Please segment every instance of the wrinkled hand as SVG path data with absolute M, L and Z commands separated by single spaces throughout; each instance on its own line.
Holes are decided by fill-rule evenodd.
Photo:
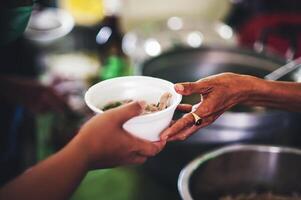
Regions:
M 129 119 L 142 113 L 145 103 L 134 102 L 105 112 L 92 118 L 84 125 L 75 139 L 78 146 L 87 156 L 90 169 L 112 167 L 121 165 L 132 164 L 140 164 L 146 161 L 147 157 L 153 156 L 160 152 L 166 143 L 165 141 L 155 142 L 154 143 L 139 139 L 131 135 L 122 128 L 122 125 Z
M 7 101 L 11 103 L 23 105 L 25 107 L 29 110 L 36 113 L 45 112 L 47 111 L 64 112 L 68 111 L 71 112 L 69 107 L 67 104 L 65 99 L 50 87 L 46 87 L 37 81 L 31 79 L 27 79 L 18 77 L 12 77 L 6 78 L 7 77 L 1 79 L 2 88 L 4 88 L 5 94 L 3 94 L 4 98 Z
M 252 89 L 253 85 L 251 84 L 256 80 L 251 80 L 255 78 L 255 77 L 241 75 L 230 73 L 225 73 L 217 75 L 211 76 L 200 80 L 196 82 L 179 83 L 175 85 L 175 90 L 180 94 L 185 95 L 198 94 L 202 94 L 203 98 L 203 102 L 196 105 L 182 104 L 178 106 L 178 109 L 185 112 L 193 112 L 202 118 L 202 123 L 199 125 L 194 125 L 194 119 L 191 113 L 186 114 L 163 133 L 162 132 L 161 138 L 166 140 L 168 137 L 168 141 L 180 140 L 184 140 L 191 135 L 196 131 L 201 128 L 209 125 L 215 121 L 220 115 L 232 107 L 239 103 L 242 103 L 247 97 L 247 91 Z

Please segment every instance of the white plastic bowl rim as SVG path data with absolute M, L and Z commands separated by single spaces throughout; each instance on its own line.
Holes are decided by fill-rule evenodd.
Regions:
M 125 77 L 120 77 L 106 80 L 98 83 L 94 85 L 89 88 L 85 95 L 85 101 L 90 109 L 97 113 L 104 113 L 104 111 L 98 108 L 94 105 L 93 105 L 89 99 L 90 94 L 96 87 L 100 87 L 100 85 L 106 85 L 111 83 L 117 80 L 126 79 L 124 80 L 131 79 L 146 79 L 164 82 L 164 84 L 168 85 L 172 88 L 175 87 L 173 83 L 162 79 L 146 76 L 123 76 Z M 169 113 L 170 110 L 175 109 L 176 106 L 180 103 L 182 99 L 182 95 L 178 94 L 179 93 L 174 92 L 175 97 L 175 101 L 169 106 L 165 109 L 161 111 L 148 114 L 144 115 L 137 116 L 131 119 L 134 120 L 135 118 L 135 122 L 143 121 L 147 120 L 151 120 L 164 117 L 165 115 Z

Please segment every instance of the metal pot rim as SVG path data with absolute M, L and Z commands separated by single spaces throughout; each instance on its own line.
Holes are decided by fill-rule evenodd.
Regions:
M 214 46 L 208 46 L 204 45 L 204 46 L 196 48 L 188 47 L 184 47 L 180 48 L 172 49 L 163 53 L 158 56 L 150 58 L 141 63 L 142 71 L 143 71 L 145 67 L 158 60 L 159 59 L 176 54 L 183 53 L 196 52 L 200 51 L 203 52 L 210 51 L 223 52 L 235 54 L 248 56 L 255 57 L 258 59 L 267 59 L 273 62 L 281 64 L 285 64 L 286 62 L 284 59 L 274 54 L 267 52 L 263 52 L 259 53 L 251 49 L 242 47 L 237 48 L 237 47 Z
M 193 199 L 190 194 L 189 189 L 189 180 L 193 172 L 199 165 L 226 153 L 232 152 L 243 151 L 255 151 L 259 152 L 280 153 L 287 153 L 296 154 L 301 156 L 301 150 L 294 148 L 278 146 L 262 145 L 248 145 L 238 144 L 236 145 L 232 145 L 220 148 L 209 152 L 203 155 L 196 158 L 186 165 L 181 171 L 178 180 L 178 190 L 182 199 L 189 200 L 193 200 Z

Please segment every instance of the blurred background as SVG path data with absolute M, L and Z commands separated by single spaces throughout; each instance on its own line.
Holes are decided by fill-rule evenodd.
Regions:
M 173 82 L 194 81 L 207 76 L 228 71 L 262 77 L 284 64 L 301 55 L 301 2 L 297 0 L 167 0 L 163 1 L 157 0 L 150 1 L 144 0 L 40 0 L 35 3 L 29 22 L 22 37 L 1 48 L 1 76 L 6 77 L 15 76 L 30 80 L 63 96 L 70 110 L 59 113 L 53 104 L 53 110 L 41 109 L 47 112 L 34 112 L 19 102 L 7 101 L 2 103 L 1 114 L 1 185 L 30 166 L 56 152 L 68 142 L 76 133 L 81 124 L 93 115 L 86 106 L 83 99 L 84 94 L 88 87 L 97 82 L 114 77 L 129 75 L 145 75 L 163 78 Z M 90 172 L 71 199 L 104 199 L 109 200 L 126 199 L 130 200 L 141 199 L 180 199 L 177 189 L 177 180 L 181 169 L 195 157 L 215 148 L 235 143 L 256 144 L 268 144 L 301 147 L 300 124 L 300 114 L 261 108 L 247 108 L 239 106 L 226 113 L 212 125 L 200 131 L 184 142 L 169 143 L 163 152 L 142 166 L 136 167 L 126 167 Z M 13 86 L 11 92 L 35 97 L 35 91 L 28 86 L 26 91 Z M 297 69 L 281 80 L 301 81 L 301 71 Z M 198 95 L 184 98 L 184 102 L 194 103 L 198 101 Z M 32 101 L 34 110 L 40 99 Z M 20 82 L 19 86 L 27 86 L 24 82 Z M 176 117 L 181 117 L 179 112 Z

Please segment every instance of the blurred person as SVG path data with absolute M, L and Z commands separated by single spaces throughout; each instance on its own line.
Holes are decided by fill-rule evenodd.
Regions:
M 165 144 L 165 142 L 150 143 L 136 138 L 125 132 L 122 128 L 122 124 L 130 118 L 141 113 L 142 110 L 138 103 L 131 103 L 131 104 L 109 111 L 102 115 L 97 115 L 85 123 L 73 140 L 57 153 L 28 170 L 4 186 L 0 191 L 0 199 L 67 199 L 72 193 L 89 170 L 106 168 L 129 164 L 136 164 L 143 163 L 149 156 L 153 156 L 159 152 Z M 22 64 L 14 67 L 8 65 L 4 62 L 0 62 L 0 99 L 1 107 L 0 118 L 5 125 L 1 124 L 1 148 L 7 146 L 11 153 L 11 148 L 8 144 L 13 139 L 12 147 L 16 147 L 18 139 L 17 135 L 10 136 L 10 128 L 15 135 L 15 123 L 19 117 L 19 111 L 16 115 L 9 116 L 15 111 L 21 110 L 15 105 L 20 105 L 33 112 L 41 112 L 51 110 L 59 112 L 64 112 L 68 107 L 63 98 L 56 93 L 53 89 L 42 85 L 32 78 L 32 74 L 25 76 L 20 71 L 28 74 L 25 70 L 21 59 L 15 54 L 19 50 L 17 41 L 24 31 L 28 22 L 32 10 L 33 0 L 13 0 L 0 2 L 0 47 L 1 57 L 0 61 L 7 60 Z M 0 152 L 1 175 L 11 173 L 8 168 L 14 168 L 15 162 L 10 162 L 11 158 Z M 7 178 L 0 177 L 0 184 L 6 182 Z M 17 173 L 12 173 L 8 178 L 10 178 Z M 8 159 L 9 164 L 5 163 Z
M 40 112 L 49 110 L 53 110 L 58 112 L 62 112 L 68 109 L 68 107 L 64 99 L 60 96 L 51 88 L 44 86 L 33 78 L 36 72 L 27 73 L 25 68 L 28 68 L 27 63 L 21 63 L 25 61 L 21 54 L 28 54 L 28 52 L 19 52 L 20 45 L 24 45 L 17 41 L 25 30 L 32 11 L 33 0 L 12 0 L 10 1 L 1 2 L 0 15 L 0 24 L 1 28 L 0 35 L 0 56 L 1 60 L 0 65 L 0 88 L 2 92 L 0 94 L 1 100 L 0 98 L 1 103 L 6 102 L 13 104 L 18 104 L 23 106 L 34 112 Z M 8 66 L 11 62 L 13 66 Z M 30 68 L 29 70 L 33 71 L 35 70 Z
M 109 168 L 121 165 L 136 164 L 142 164 L 148 157 L 153 156 L 160 152 L 166 143 L 165 141 L 151 143 L 137 138 L 129 134 L 123 130 L 122 126 L 126 121 L 135 116 L 140 115 L 147 104 L 144 102 L 133 102 L 105 112 L 92 118 L 84 124 L 77 135 L 61 150 L 47 159 L 29 169 L 24 173 L 4 186 L 0 191 L 0 199 L 15 200 L 23 199 L 40 200 L 61 200 L 69 198 L 89 170 Z
M 19 173 L 22 167 L 20 161 L 22 157 L 22 150 L 21 148 L 24 138 L 34 137 L 33 135 L 29 136 L 22 135 L 26 128 L 22 127 L 23 124 L 31 124 L 26 126 L 32 128 L 34 123 L 34 115 L 31 113 L 37 113 L 49 111 L 60 112 L 71 112 L 64 98 L 58 94 L 51 88 L 43 85 L 35 79 L 37 74 L 35 69 L 27 62 L 31 49 L 23 50 L 24 45 L 20 39 L 28 23 L 32 10 L 33 0 L 10 0 L 0 2 L 0 89 L 0 121 L 1 119 L 0 129 L 0 185 Z
M 195 82 L 179 83 L 175 84 L 175 90 L 180 94 L 184 95 L 199 94 L 203 96 L 203 101 L 195 105 L 183 104 L 178 106 L 178 109 L 185 112 L 190 112 L 177 121 L 161 135 L 161 139 L 170 141 L 179 140 L 184 140 L 201 128 L 209 125 L 215 121 L 222 114 L 237 104 L 241 104 L 251 106 L 260 106 L 286 110 L 296 112 L 301 112 L 301 83 L 280 81 L 270 81 L 251 76 L 231 73 L 224 73 L 208 77 Z

